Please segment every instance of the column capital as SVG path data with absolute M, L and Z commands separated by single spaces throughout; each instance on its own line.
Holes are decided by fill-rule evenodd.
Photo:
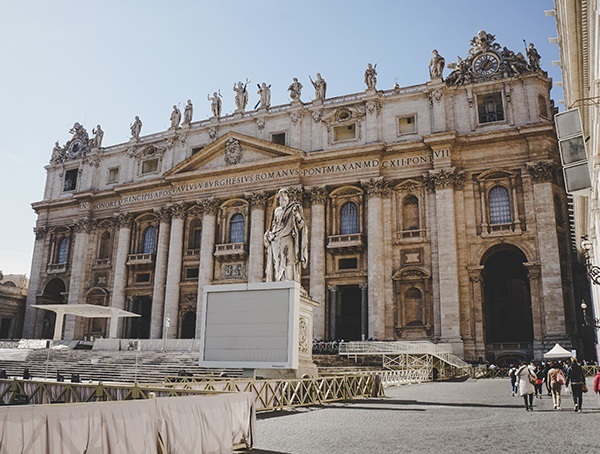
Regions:
M 248 201 L 251 209 L 264 209 L 266 205 L 267 197 L 264 192 L 253 192 L 245 197 Z
M 465 170 L 459 170 L 453 167 L 448 169 L 430 170 L 429 173 L 423 176 L 425 185 L 429 193 L 434 192 L 439 189 L 462 189 L 466 179 Z
M 47 226 L 37 226 L 33 228 L 36 240 L 40 240 L 44 239 L 47 234 L 49 230 Z
M 83 232 L 87 233 L 91 233 L 96 227 L 96 221 L 87 217 L 83 217 L 85 218 L 80 218 L 76 220 L 74 229 L 76 233 Z
M 359 284 L 359 288 L 363 291 L 367 290 L 368 288 L 368 283 L 364 282 Z
M 530 175 L 534 183 L 540 183 L 551 182 L 555 180 L 555 170 L 557 169 L 557 165 L 553 162 L 549 160 L 541 161 L 526 163 L 526 168 Z
M 116 224 L 117 224 L 119 228 L 131 228 L 133 220 L 133 215 L 130 213 L 126 212 L 122 212 L 115 215 L 116 219 Z
M 328 192 L 325 187 L 314 186 L 307 189 L 307 195 L 312 205 L 317 204 L 324 205 L 327 199 Z
M 383 195 L 385 186 L 384 179 L 382 178 L 375 179 L 371 179 L 367 181 L 361 181 L 360 183 L 363 188 L 366 192 L 368 198 L 376 197 L 380 197 Z
M 183 219 L 185 216 L 186 211 L 186 207 L 185 203 L 181 202 L 173 204 L 169 207 L 170 209 L 170 213 L 172 218 Z
M 160 223 L 169 223 L 171 219 L 171 207 L 167 206 L 164 206 L 154 209 L 154 213 L 156 214 L 158 218 Z
M 335 285 L 328 285 L 327 287 L 328 291 L 333 292 L 337 292 L 338 287 Z
M 198 201 L 198 205 L 202 210 L 205 215 L 216 215 L 218 209 L 220 204 L 218 200 L 214 198 L 205 198 Z

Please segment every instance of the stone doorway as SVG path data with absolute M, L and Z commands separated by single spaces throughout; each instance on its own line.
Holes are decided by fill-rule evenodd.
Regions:
M 191 339 L 195 338 L 196 320 L 196 311 L 189 310 L 182 317 L 181 324 L 181 328 L 180 339 Z
M 137 296 L 128 300 L 128 311 L 141 315 L 141 317 L 136 317 L 128 318 L 125 332 L 126 334 L 125 338 L 134 339 L 150 339 L 150 329 L 152 305 L 152 300 L 150 296 Z
M 336 328 L 337 338 L 349 341 L 357 341 L 362 340 L 361 335 L 361 291 L 358 285 L 351 285 L 347 286 L 341 286 L 339 292 L 339 297 Z
M 483 262 L 484 267 L 483 274 L 484 285 L 483 300 L 484 330 L 486 350 L 494 356 L 517 350 L 528 350 L 533 342 L 533 324 L 530 289 L 527 268 L 523 265 L 527 260 L 524 254 L 516 247 L 504 246 L 488 253 Z
M 66 290 L 65 284 L 60 278 L 55 278 L 48 282 L 44 289 L 41 299 L 40 304 L 66 304 L 64 297 Z M 52 311 L 45 310 L 37 312 L 38 316 L 39 330 L 41 339 L 53 339 L 56 320 L 56 313 Z M 63 335 L 64 333 L 64 325 L 63 327 Z

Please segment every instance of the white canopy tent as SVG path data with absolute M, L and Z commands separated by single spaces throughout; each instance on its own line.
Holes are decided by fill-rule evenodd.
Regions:
M 556 343 L 554 347 L 543 355 L 545 359 L 560 359 L 571 358 L 573 355 L 571 351 L 567 350 L 562 347 L 557 343 Z
M 65 315 L 73 315 L 88 318 L 110 318 L 109 333 L 109 338 L 116 338 L 118 317 L 141 317 L 141 315 L 137 314 L 113 307 L 102 306 L 86 304 L 46 304 L 44 305 L 32 305 L 32 307 L 52 311 L 56 313 L 56 319 L 53 340 L 61 340 L 63 324 Z

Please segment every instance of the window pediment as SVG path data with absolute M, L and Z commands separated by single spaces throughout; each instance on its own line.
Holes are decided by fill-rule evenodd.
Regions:
M 495 180 L 516 178 L 517 176 L 516 172 L 500 169 L 490 169 L 483 172 L 476 177 L 477 181 L 484 181 Z

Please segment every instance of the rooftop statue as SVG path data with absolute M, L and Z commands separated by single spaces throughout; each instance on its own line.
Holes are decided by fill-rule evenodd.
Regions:
M 131 135 L 133 139 L 139 139 L 140 133 L 141 133 L 142 123 L 139 117 L 140 116 L 135 116 L 135 119 L 133 123 L 130 127 L 131 133 Z
M 279 206 L 274 211 L 271 228 L 264 236 L 264 242 L 267 254 L 266 277 L 266 282 L 289 281 L 301 282 L 301 268 L 306 268 L 308 261 L 308 234 L 302 207 L 297 201 L 290 201 L 290 196 L 287 189 L 280 189 L 277 194 Z
M 100 125 L 98 123 L 97 127 L 92 129 L 92 133 L 94 134 L 94 138 L 92 140 L 92 147 L 95 148 L 101 148 L 103 139 L 104 131 L 102 130 Z
M 432 56 L 430 60 L 429 67 L 430 78 L 432 79 L 442 78 L 443 74 L 443 70 L 445 65 L 445 59 L 440 55 L 439 55 L 438 51 L 434 49 L 432 52 Z
M 193 116 L 193 106 L 191 100 L 188 99 L 187 102 L 186 106 L 184 110 L 183 119 L 183 125 L 187 125 L 191 124 Z
M 173 110 L 170 117 L 171 125 L 171 129 L 177 129 L 181 120 L 181 112 L 177 106 L 173 104 Z
M 234 84 L 233 89 L 236 93 L 235 97 L 236 111 L 240 112 L 244 112 L 246 107 L 248 103 L 248 93 L 246 88 L 248 83 L 248 80 L 245 81 L 247 82 L 243 83 L 241 81 L 236 84 Z
M 376 68 L 377 64 L 376 63 L 374 67 L 371 63 L 369 63 L 364 75 L 364 81 L 367 86 L 367 89 L 374 89 L 376 88 L 377 76 Z
M 256 109 L 260 104 L 260 108 L 264 108 L 269 109 L 270 107 L 271 94 L 270 85 L 267 86 L 264 81 L 261 85 L 257 84 L 258 89 L 257 93 L 259 94 L 259 100 L 255 107 Z
M 315 82 L 309 75 L 309 78 L 315 90 L 315 99 L 323 101 L 326 97 L 326 89 L 327 85 L 326 81 L 322 78 L 320 73 L 317 73 Z
M 219 117 L 221 116 L 221 112 L 222 106 L 221 96 L 219 92 L 214 92 L 212 97 L 208 96 L 207 94 L 207 99 L 212 102 L 211 103 L 211 110 L 214 117 Z
M 303 87 L 296 77 L 294 77 L 293 80 L 292 84 L 288 87 L 288 91 L 290 92 L 290 98 L 294 101 L 300 101 L 301 93 L 301 91 Z
M 541 58 L 535 47 L 533 43 L 530 43 L 526 51 L 528 62 L 528 67 L 530 71 L 535 72 L 540 70 L 540 62 Z

